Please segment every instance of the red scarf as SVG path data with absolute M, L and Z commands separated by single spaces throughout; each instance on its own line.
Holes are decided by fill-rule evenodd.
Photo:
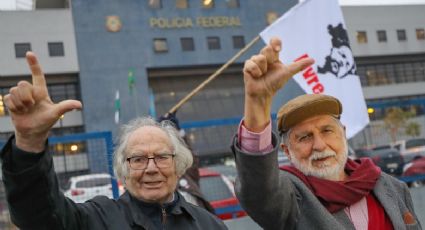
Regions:
M 333 181 L 311 176 L 306 176 L 300 171 L 293 166 L 280 166 L 281 170 L 287 171 L 301 179 L 305 184 L 315 195 L 319 200 L 327 209 L 330 213 L 334 213 L 357 202 L 362 198 L 368 195 L 375 185 L 381 173 L 380 168 L 375 165 L 371 159 L 367 158 L 360 158 L 362 159 L 354 160 L 348 159 L 345 166 L 345 170 L 349 176 L 347 180 L 343 181 Z

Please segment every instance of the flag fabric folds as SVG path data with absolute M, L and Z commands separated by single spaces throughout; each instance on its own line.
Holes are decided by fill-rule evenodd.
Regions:
M 130 68 L 128 72 L 128 82 L 129 92 L 131 96 L 133 94 L 133 90 L 135 86 L 134 70 L 135 69 Z
M 315 64 L 294 76 L 294 79 L 306 93 L 321 93 L 333 96 L 339 99 L 343 106 L 343 112 L 341 118 L 342 123 L 346 126 L 347 138 L 350 138 L 363 129 L 369 122 L 368 113 L 359 78 L 356 72 L 356 67 L 349 43 L 348 36 L 341 9 L 337 0 L 307 0 L 295 6 L 260 33 L 261 38 L 267 43 L 273 37 L 279 37 L 282 41 L 282 51 L 280 54 L 280 60 L 284 63 L 290 63 L 296 60 L 308 57 L 315 59 Z

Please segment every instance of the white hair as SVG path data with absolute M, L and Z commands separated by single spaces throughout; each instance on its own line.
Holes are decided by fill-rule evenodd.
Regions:
M 185 142 L 180 136 L 178 132 L 174 126 L 172 122 L 165 120 L 161 122 L 156 122 L 153 118 L 149 117 L 140 117 L 130 121 L 128 124 L 122 126 L 120 134 L 117 145 L 114 152 L 114 159 L 113 163 L 115 175 L 122 181 L 124 182 L 129 173 L 129 168 L 126 162 L 126 151 L 129 138 L 132 133 L 138 129 L 142 127 L 150 126 L 157 127 L 164 131 L 168 136 L 171 142 L 175 155 L 174 159 L 176 169 L 176 173 L 178 177 L 182 176 L 188 168 L 192 165 L 193 161 L 193 157 L 191 151 L 187 146 Z

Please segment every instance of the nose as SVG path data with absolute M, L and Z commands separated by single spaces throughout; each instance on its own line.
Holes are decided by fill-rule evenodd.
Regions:
M 325 150 L 327 146 L 327 145 L 324 139 L 319 135 L 314 135 L 314 137 L 313 150 L 317 151 L 321 151 L 320 152 Z
M 145 170 L 145 172 L 154 172 L 158 171 L 158 167 L 156 165 L 154 161 L 154 159 L 150 158 L 148 160 L 147 166 Z

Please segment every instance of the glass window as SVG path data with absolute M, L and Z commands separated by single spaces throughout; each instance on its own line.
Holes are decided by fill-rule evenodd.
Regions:
M 4 95 L 0 94 L 0 116 L 5 116 L 6 114 L 6 110 L 5 105 L 3 100 L 3 96 Z
M 62 42 L 49 42 L 48 45 L 49 56 L 53 57 L 58 56 L 64 56 L 64 47 Z
M 182 38 L 180 39 L 181 41 L 181 46 L 183 51 L 194 51 L 194 42 L 193 38 Z
M 220 44 L 220 40 L 219 37 L 207 37 L 208 49 L 211 50 L 217 50 L 221 48 Z
M 406 35 L 406 31 L 404 29 L 400 29 L 398 30 L 397 31 L 397 35 L 398 41 L 406 41 L 407 39 Z
M 382 30 L 378 30 L 377 32 L 378 42 L 386 42 L 387 40 L 386 31 Z
M 357 36 L 356 34 L 357 42 L 361 44 L 367 43 L 367 35 L 366 31 L 357 31 Z
M 226 0 L 227 4 L 227 7 L 232 8 L 239 8 L 239 0 Z
M 77 182 L 76 184 L 76 188 L 91 188 L 98 187 L 109 186 L 111 183 L 111 179 L 109 178 L 91 178 L 93 179 L 89 179 Z
M 416 36 L 418 40 L 425 40 L 425 31 L 422 27 L 421 29 L 416 29 Z
M 232 37 L 233 43 L 233 47 L 237 49 L 240 49 L 244 47 L 245 45 L 244 36 L 234 36 Z
M 202 4 L 202 8 L 206 8 L 209 9 L 214 7 L 214 0 L 201 0 Z
M 186 0 L 176 0 L 176 8 L 183 9 L 187 9 L 188 7 L 188 1 Z
M 31 44 L 29 43 L 15 43 L 15 54 L 16 58 L 24 58 L 26 54 L 27 51 L 31 51 Z
M 266 16 L 267 22 L 268 25 L 272 24 L 278 17 L 278 14 L 275 12 L 268 12 Z
M 148 3 L 150 8 L 156 9 L 160 9 L 162 7 L 161 0 L 149 0 Z
M 168 47 L 167 40 L 164 38 L 155 38 L 154 41 L 154 51 L 158 53 L 164 52 L 168 52 Z

